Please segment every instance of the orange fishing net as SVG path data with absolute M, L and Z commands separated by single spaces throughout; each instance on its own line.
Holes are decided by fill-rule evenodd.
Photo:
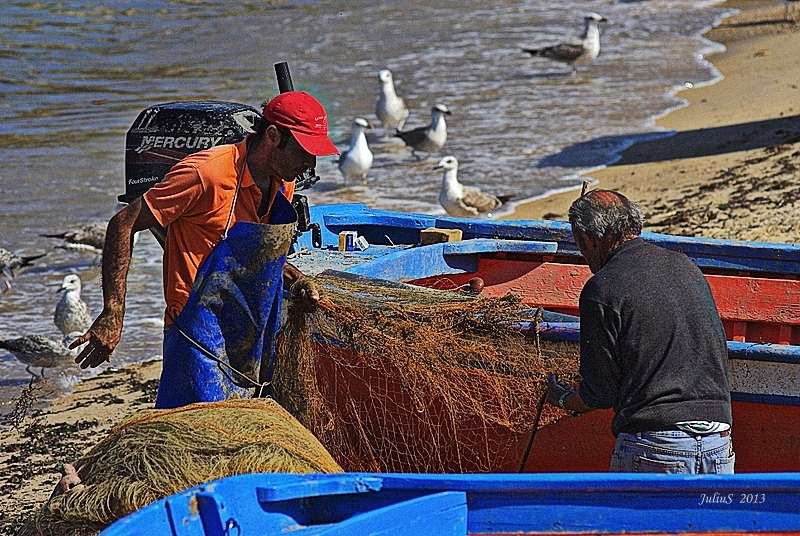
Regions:
M 345 470 L 391 472 L 517 472 L 534 428 L 558 419 L 563 413 L 549 405 L 542 406 L 546 371 L 554 371 L 567 380 L 575 376 L 577 370 L 578 344 L 540 340 L 535 329 L 519 329 L 522 322 L 537 324 L 537 310 L 522 305 L 516 297 L 488 298 L 456 292 L 434 290 L 337 273 L 325 273 L 315 278 L 324 296 L 316 312 L 303 311 L 298 305 L 290 305 L 284 336 L 280 342 L 273 386 L 277 400 L 310 429 Z

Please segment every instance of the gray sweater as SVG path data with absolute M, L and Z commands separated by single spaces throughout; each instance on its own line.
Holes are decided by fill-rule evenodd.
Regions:
M 725 334 L 709 287 L 703 275 L 690 259 L 681 253 L 669 251 L 636 238 L 628 241 L 612 252 L 606 264 L 585 285 L 580 295 L 581 397 L 591 408 L 614 408 L 616 414 L 612 422 L 612 434 L 676 429 L 675 422 L 701 420 L 732 424 Z

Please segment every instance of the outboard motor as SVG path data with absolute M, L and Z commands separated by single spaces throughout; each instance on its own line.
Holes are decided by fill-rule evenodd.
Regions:
M 187 101 L 154 105 L 141 112 L 127 133 L 125 155 L 125 194 L 118 196 L 119 201 L 128 203 L 143 194 L 162 179 L 174 164 L 189 154 L 218 145 L 240 142 L 248 133 L 253 132 L 253 125 L 262 116 L 257 109 L 243 104 L 217 101 Z
M 221 101 L 185 101 L 154 105 L 142 111 L 127 132 L 125 155 L 125 193 L 117 197 L 120 202 L 129 203 L 146 192 L 155 184 L 161 181 L 173 165 L 189 154 L 218 145 L 236 143 L 254 131 L 254 126 L 262 116 L 261 111 L 248 105 Z M 308 205 L 305 197 L 296 194 L 292 202 L 299 214 L 298 232 L 303 232 L 315 228 L 315 238 L 319 233 L 318 224 L 309 224 Z M 274 65 L 280 92 L 291 91 L 293 86 L 287 63 L 281 62 Z M 296 179 L 295 191 L 308 188 L 320 180 L 312 168 Z M 160 227 L 150 229 L 163 247 L 167 230 Z
M 217 101 L 187 101 L 154 105 L 142 111 L 127 132 L 125 155 L 125 193 L 117 197 L 120 202 L 129 203 L 146 192 L 155 184 L 161 181 L 173 165 L 189 154 L 218 145 L 240 142 L 248 133 L 253 132 L 253 125 L 262 115 L 257 109 L 243 104 Z M 166 233 L 165 229 L 158 227 L 150 230 L 164 247 Z

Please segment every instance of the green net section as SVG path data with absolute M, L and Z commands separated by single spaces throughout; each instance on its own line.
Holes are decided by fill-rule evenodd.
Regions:
M 274 386 L 276 399 L 314 433 L 334 458 L 348 471 L 411 472 L 517 472 L 534 428 L 557 420 L 563 413 L 541 402 L 546 388 L 545 371 L 554 371 L 568 380 L 577 374 L 578 343 L 546 341 L 538 337 L 537 310 L 522 305 L 517 297 L 487 298 L 465 293 L 434 290 L 338 273 L 324 273 L 314 278 L 322 290 L 321 305 L 312 313 L 293 303 L 288 310 L 284 337 L 280 340 Z M 520 329 L 526 323 L 534 329 Z
M 105 438 L 74 464 L 82 483 L 65 493 L 52 496 L 19 533 L 24 536 L 65 535 L 94 535 L 116 520 L 154 501 L 207 481 L 231 475 L 258 472 L 326 473 L 341 472 L 341 468 L 309 431 L 304 428 L 287 412 L 271 399 L 249 399 L 196 404 L 172 410 L 143 410 L 126 419 Z

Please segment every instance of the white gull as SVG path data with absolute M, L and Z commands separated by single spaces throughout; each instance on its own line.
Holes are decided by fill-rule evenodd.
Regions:
M 409 114 L 409 111 L 406 106 L 403 99 L 396 94 L 391 71 L 387 69 L 382 69 L 379 73 L 379 77 L 381 84 L 380 92 L 376 106 L 375 113 L 383 128 L 387 128 L 396 127 L 396 129 L 401 130 Z
M 81 297 L 82 284 L 79 275 L 71 274 L 64 277 L 63 282 L 59 290 L 64 292 L 56 306 L 54 314 L 54 322 L 56 326 L 64 335 L 74 332 L 79 332 L 83 334 L 88 330 L 92 323 L 92 319 L 90 315 L 88 307 Z
M 339 158 L 338 167 L 342 174 L 347 180 L 358 177 L 366 185 L 366 174 L 372 166 L 373 160 L 373 154 L 368 145 L 364 130 L 373 128 L 368 121 L 362 118 L 355 118 L 352 123 L 352 131 L 349 149 L 342 151 Z
M 465 217 L 476 216 L 482 213 L 488 213 L 500 207 L 503 203 L 498 197 L 485 193 L 476 187 L 461 184 L 457 179 L 458 161 L 453 155 L 442 158 L 434 169 L 444 169 L 441 187 L 438 199 L 448 214 L 454 216 Z
M 523 48 L 523 51 L 535 56 L 543 57 L 567 64 L 573 67 L 572 74 L 576 74 L 577 66 L 589 64 L 600 54 L 600 39 L 599 22 L 609 22 L 606 18 L 596 13 L 589 13 L 584 16 L 584 32 L 580 39 L 555 45 L 535 49 Z

